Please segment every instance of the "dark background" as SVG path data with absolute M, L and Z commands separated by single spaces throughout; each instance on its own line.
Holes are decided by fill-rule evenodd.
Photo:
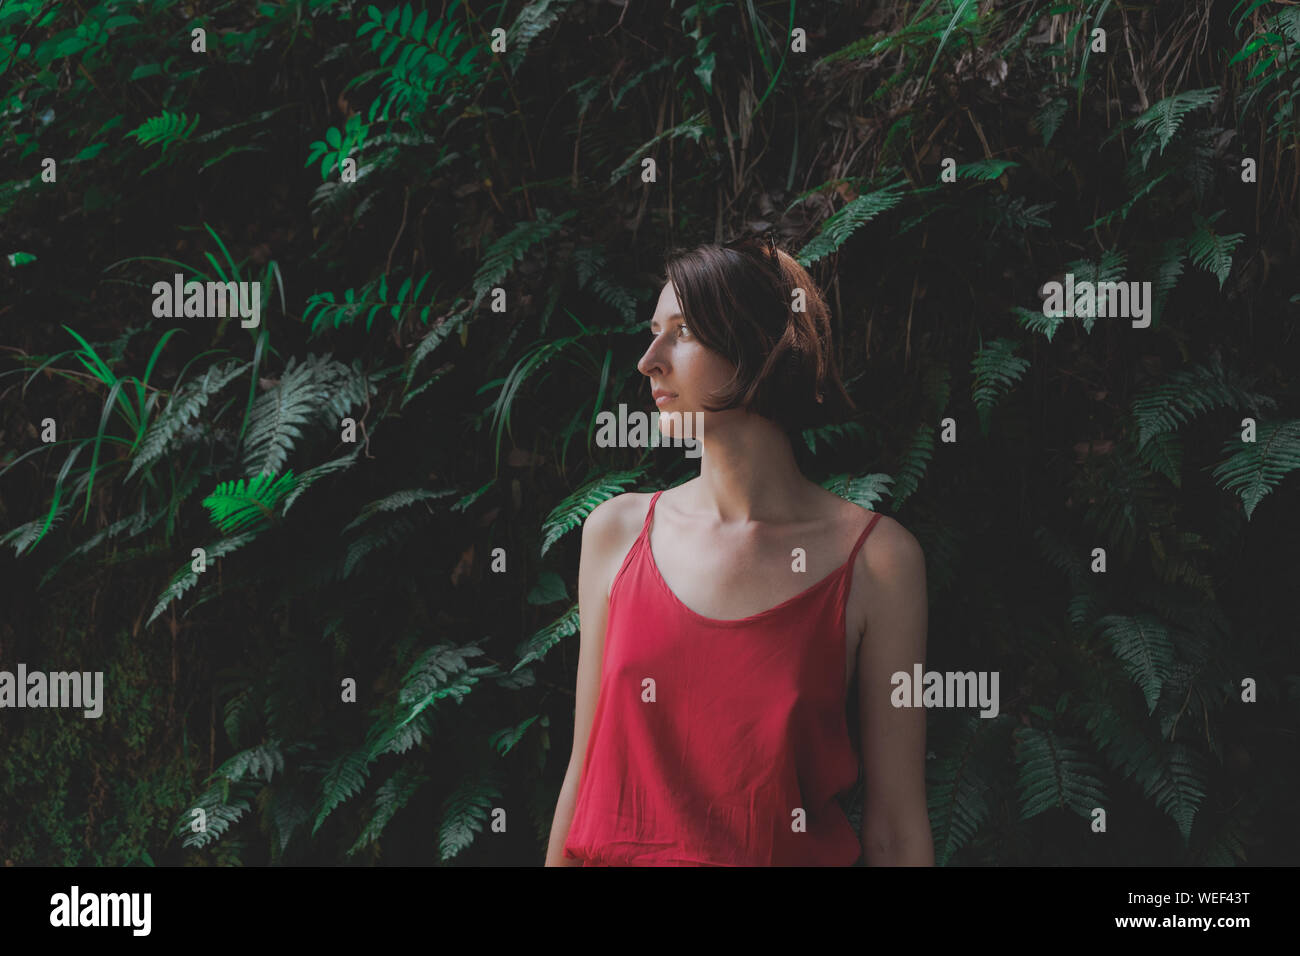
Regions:
M 600 449 L 593 439 L 597 411 L 653 407 L 637 370 L 668 249 L 769 230 L 825 287 L 857 417 L 807 434 L 799 456 L 808 476 L 907 526 L 928 556 L 930 669 L 999 671 L 1001 716 L 929 712 L 929 791 L 937 860 L 949 864 L 1296 864 L 1300 691 L 1296 620 L 1300 242 L 1300 6 L 1268 2 L 565 3 L 417 5 L 9 1 L 0 6 L 0 669 L 104 670 L 107 702 L 99 721 L 61 710 L 0 711 L 0 859 L 6 864 L 540 864 L 572 740 L 578 526 L 601 499 L 684 481 L 699 465 L 670 449 Z M 1045 321 L 1037 289 L 1064 275 L 1153 282 L 1158 302 L 1149 329 L 1118 319 Z M 262 281 L 262 323 L 153 316 L 151 285 L 185 277 Z M 341 156 L 357 161 L 357 182 L 339 183 Z M 194 547 L 207 549 L 207 571 L 189 574 Z M 190 832 L 192 808 L 207 810 L 207 833 Z M 1091 808 L 1107 810 L 1107 832 L 1091 832 Z M 57 181 L 41 181 L 42 158 L 57 160 Z

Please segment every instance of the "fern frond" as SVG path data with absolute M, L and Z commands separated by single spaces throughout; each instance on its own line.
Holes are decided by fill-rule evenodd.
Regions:
M 490 735 L 488 742 L 501 756 L 505 755 L 518 744 L 530 726 L 539 719 L 542 715 L 534 715 L 512 727 L 504 728 Z
M 119 520 L 92 535 L 85 541 L 73 548 L 61 559 L 53 564 L 42 576 L 37 586 L 38 590 L 46 585 L 66 562 L 76 557 L 93 551 L 103 542 L 111 539 L 125 532 L 128 540 L 156 524 L 164 516 L 161 512 L 150 515 L 145 509 L 145 497 L 142 494 L 138 511 Z
M 303 787 L 286 780 L 269 789 L 265 804 L 264 819 L 269 823 L 270 835 L 273 841 L 273 859 L 278 860 L 282 857 L 294 833 L 310 819 L 310 796 Z
M 202 378 L 190 382 L 176 389 L 165 407 L 150 426 L 125 478 L 130 479 L 137 470 L 151 463 L 166 454 L 172 441 L 178 432 L 203 409 L 210 399 L 236 377 L 249 368 L 251 363 L 235 361 L 214 364 L 208 368 Z
M 1200 866 L 1234 866 L 1248 862 L 1247 845 L 1255 840 L 1254 822 L 1258 812 L 1258 798 L 1253 795 L 1240 801 L 1229 810 L 1208 835 L 1204 835 L 1204 827 L 1197 827 L 1195 843 L 1200 844 L 1196 848 L 1194 863 Z
M 1099 633 L 1108 640 L 1115 654 L 1123 663 L 1127 672 L 1143 691 L 1148 707 L 1148 713 L 1154 711 L 1164 683 L 1171 673 L 1174 660 L 1174 647 L 1167 628 L 1161 621 L 1149 615 L 1125 616 L 1112 614 L 1101 618 L 1097 623 Z
M 209 510 L 211 519 L 221 532 L 227 534 L 238 530 L 257 531 L 264 530 L 280 501 L 292 491 L 296 483 L 291 470 L 277 479 L 274 475 L 264 473 L 254 478 L 245 487 L 245 479 L 240 479 L 220 483 L 214 491 L 201 502 Z
M 1139 446 L 1138 451 L 1139 457 L 1152 471 L 1166 477 L 1177 488 L 1181 488 L 1181 471 L 1183 456 L 1183 445 L 1177 435 L 1172 433 L 1155 434 L 1151 441 Z
M 409 721 L 405 719 L 406 708 L 398 704 L 383 708 L 381 717 L 367 731 L 366 745 L 373 759 L 385 754 L 403 754 L 421 743 L 432 730 L 432 718 L 434 711 L 426 710 Z
M 253 699 L 252 690 L 248 685 L 236 690 L 229 699 L 225 701 L 222 708 L 223 720 L 223 725 L 230 743 L 237 747 L 242 736 L 242 731 L 246 724 L 250 722 L 253 708 Z
M 507 33 L 507 63 L 511 73 L 516 73 L 526 56 L 529 45 L 559 19 L 561 7 L 566 5 L 565 0 L 533 0 L 522 8 Z
M 274 739 L 241 751 L 229 758 L 216 770 L 215 775 L 224 777 L 233 782 L 238 782 L 248 778 L 257 779 L 261 778 L 269 782 L 276 771 L 284 772 L 285 762 L 278 740 Z
M 1049 809 L 1067 809 L 1087 819 L 1094 808 L 1106 805 L 1105 791 L 1098 769 L 1084 749 L 1085 743 L 1047 729 L 1020 726 L 1014 734 L 1018 771 L 1017 782 L 1021 803 L 1021 819 L 1026 820 Z
M 351 368 L 326 356 L 309 355 L 301 365 L 291 356 L 279 382 L 258 397 L 250 410 L 244 450 L 246 476 L 280 472 L 296 439 L 302 437 L 301 428 L 311 422 L 324 422 L 335 426 L 354 407 L 365 402 L 377 389 L 360 369 L 358 359 Z
M 895 482 L 891 490 L 892 507 L 896 509 L 917 489 L 926 472 L 934 453 L 935 443 L 935 428 L 927 422 L 922 422 L 916 429 L 908 446 L 901 457 L 895 473 Z
M 443 862 L 451 859 L 472 844 L 476 833 L 482 832 L 484 824 L 495 802 L 501 799 L 501 793 L 486 777 L 468 779 L 450 795 L 445 802 L 439 829 L 439 841 L 440 857 Z
M 836 251 L 863 225 L 900 203 L 906 195 L 900 191 L 904 183 L 891 183 L 879 189 L 858 196 L 828 218 L 822 225 L 819 233 L 798 251 L 794 258 L 806 268 L 814 262 Z
M 405 366 L 404 377 L 405 386 L 408 390 L 417 367 L 430 354 L 450 335 L 463 327 L 465 320 L 465 313 L 459 312 L 440 317 L 430 332 L 423 337 L 412 353 Z M 416 391 L 404 397 L 403 406 L 420 391 Z
M 1186 241 L 1188 255 L 1192 264 L 1216 276 L 1221 290 L 1230 272 L 1232 263 L 1232 254 L 1244 237 L 1244 233 L 1218 234 L 1211 226 L 1225 211 L 1221 210 L 1208 218 L 1196 216 L 1196 228 Z
M 519 659 L 512 669 L 512 674 L 530 662 L 541 660 L 552 647 L 564 638 L 579 632 L 579 608 L 576 601 L 560 618 L 538 631 L 518 647 L 516 651 Z
M 883 473 L 871 473 L 857 477 L 851 477 L 847 474 L 833 475 L 821 483 L 822 487 L 841 497 L 869 510 L 876 510 L 875 506 L 885 495 L 892 494 L 885 486 L 893 484 L 894 480 L 890 475 Z
M 359 566 L 364 558 L 375 551 L 392 545 L 407 538 L 426 522 L 429 516 L 427 512 L 417 511 L 409 514 L 399 514 L 372 521 L 366 529 L 363 535 L 348 544 L 342 572 L 343 578 L 348 578 Z
M 203 793 L 192 805 L 186 808 L 174 831 L 174 835 L 183 837 L 182 846 L 189 848 L 201 848 L 218 839 L 251 808 L 250 801 L 256 791 L 256 786 L 248 783 L 231 784 L 223 779 Z M 194 826 L 198 821 L 192 812 L 197 809 L 204 810 L 203 829 L 195 833 Z
M 322 780 L 319 807 L 312 830 L 313 837 L 328 816 L 341 804 L 363 790 L 369 773 L 370 755 L 365 748 L 341 754 L 330 763 Z
M 804 429 L 801 434 L 810 452 L 816 453 L 816 441 L 820 438 L 826 446 L 832 445 L 834 440 L 850 435 L 860 439 L 865 437 L 865 428 L 858 422 L 848 422 L 841 424 L 830 424 L 814 428 Z
M 1089 733 L 1107 760 L 1118 772 L 1137 781 L 1146 797 L 1153 799 L 1159 809 L 1175 821 L 1185 842 L 1189 840 L 1195 816 L 1204 799 L 1208 780 L 1208 771 L 1204 757 L 1181 742 L 1170 742 L 1154 738 L 1149 730 L 1150 724 L 1123 716 L 1105 694 L 1096 694 L 1084 705 Z
M 1195 416 L 1219 407 L 1234 407 L 1251 411 L 1258 417 L 1261 411 L 1275 409 L 1278 403 L 1269 396 L 1251 391 L 1249 381 L 1240 377 L 1231 369 L 1224 369 L 1217 351 L 1205 366 L 1198 365 L 1172 372 L 1165 382 L 1145 388 L 1133 401 L 1131 411 L 1138 426 L 1137 446 L 1140 450 L 1154 435 L 1172 431 Z
M 1013 306 L 1010 311 L 1016 316 L 1017 324 L 1026 331 L 1041 334 L 1050 342 L 1056 332 L 1065 321 L 1065 314 L 1046 314 L 1039 310 L 1033 310 L 1018 306 Z
M 321 478 L 327 475 L 348 469 L 355 463 L 361 450 L 361 446 L 357 445 L 352 452 L 333 460 L 309 469 L 298 476 L 293 488 L 284 498 L 282 514 L 286 514 L 298 497 Z
M 1255 442 L 1244 442 L 1237 438 L 1230 439 L 1222 446 L 1221 453 L 1228 456 L 1216 466 L 1212 474 L 1222 489 L 1239 493 L 1248 521 L 1264 496 L 1275 489 L 1290 472 L 1300 469 L 1300 418 L 1285 421 L 1259 422 Z
M 417 488 L 398 491 L 364 505 L 356 517 L 342 528 L 344 532 L 352 530 L 378 513 L 398 511 L 418 502 L 447 497 L 456 493 L 454 490 L 433 490 Z
M 398 697 L 398 703 L 409 707 L 403 723 L 408 723 L 438 701 L 451 696 L 459 705 L 482 677 L 494 671 L 495 667 L 469 667 L 468 659 L 484 654 L 484 650 L 472 644 L 463 646 L 440 644 L 427 650 L 409 669 Z
M 999 338 L 987 343 L 977 351 L 972 361 L 972 396 L 980 418 L 982 431 L 987 435 L 990 412 L 997 402 L 1024 373 L 1030 366 L 1030 362 L 1013 354 L 1018 344 L 1011 339 Z
M 146 624 L 151 624 L 163 612 L 173 599 L 177 598 L 199 581 L 199 574 L 192 570 L 192 563 L 187 563 L 171 580 L 167 587 L 162 591 Z M 205 560 L 208 561 L 228 554 L 248 543 L 256 537 L 256 533 L 246 533 L 218 541 L 205 549 Z
M 159 116 L 148 119 L 124 135 L 135 137 L 141 146 L 161 144 L 164 154 L 170 146 L 189 138 L 197 126 L 199 119 L 197 114 L 191 124 L 186 114 L 175 114 L 165 110 Z
M 1192 532 L 1170 531 L 1172 540 L 1168 542 L 1161 530 L 1153 530 L 1149 536 L 1154 570 L 1160 580 L 1172 584 L 1182 584 L 1200 592 L 1212 601 L 1215 600 L 1214 578 L 1196 565 L 1194 558 L 1195 553 L 1211 551 L 1211 545 L 1199 535 Z
M 987 798 L 989 785 L 980 772 L 976 755 L 987 720 L 977 717 L 967 717 L 962 720 L 953 743 L 944 749 L 944 755 L 928 765 L 927 806 L 933 832 L 936 866 L 946 866 L 956 852 L 968 844 L 988 816 L 990 808 Z
M 539 555 L 544 556 L 550 548 L 568 532 L 580 526 L 591 512 L 601 503 L 625 492 L 627 486 L 636 482 L 644 473 L 643 468 L 625 471 L 616 471 L 600 475 L 580 487 L 555 506 L 543 521 L 542 529 L 543 539 Z
M 548 209 L 538 207 L 536 220 L 521 221 L 503 236 L 492 243 L 484 254 L 482 263 L 474 276 L 473 285 L 475 296 L 470 308 L 476 310 L 483 297 L 501 282 L 513 268 L 515 262 L 519 260 L 534 246 L 558 232 L 563 223 L 578 214 L 575 208 L 554 216 Z
M 1018 167 L 1019 163 L 1008 160 L 984 159 L 957 166 L 954 171 L 957 179 L 970 179 L 986 181 L 997 180 L 1007 169 Z
M 1219 92 L 1218 85 L 1206 88 L 1184 91 L 1157 101 L 1133 121 L 1133 126 L 1140 130 L 1149 130 L 1157 137 L 1159 149 L 1161 153 L 1173 138 L 1187 113 L 1195 109 L 1211 105 L 1215 100 Z
M 1152 266 L 1147 273 L 1154 275 L 1152 312 L 1154 317 L 1162 316 L 1165 305 L 1183 273 L 1186 245 L 1182 240 L 1176 238 L 1163 241 L 1157 248 Z
M 1032 123 L 1033 127 L 1043 134 L 1043 146 L 1047 147 L 1059 128 L 1069 107 L 1069 100 L 1065 97 L 1057 97 L 1050 100 L 1040 108 L 1033 118 Z
M 946 408 L 951 394 L 951 372 L 947 365 L 934 364 L 927 367 L 922 380 L 921 391 L 926 401 L 926 410 L 935 416 L 941 415 Z
M 363 848 L 377 841 L 390 820 L 404 807 L 430 777 L 416 766 L 407 763 L 401 767 L 377 790 L 371 806 L 370 817 L 361 833 L 348 852 L 349 857 Z
M 701 110 L 641 144 L 613 169 L 608 182 L 612 186 L 625 176 L 635 166 L 639 165 L 655 146 L 661 142 L 686 137 L 697 144 L 709 129 L 707 111 Z M 669 62 L 666 57 L 661 60 L 662 66 L 668 66 Z M 635 76 L 633 81 L 629 81 L 628 87 L 636 80 Z M 617 109 L 617 97 L 613 106 Z

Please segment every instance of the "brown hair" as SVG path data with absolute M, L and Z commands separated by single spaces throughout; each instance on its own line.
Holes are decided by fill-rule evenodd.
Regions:
M 829 310 L 820 290 L 805 268 L 768 238 L 746 237 L 720 245 L 711 243 L 668 256 L 664 278 L 672 283 L 687 326 L 702 345 L 726 357 L 737 366 L 734 375 L 717 397 L 721 407 L 703 406 L 710 412 L 742 407 L 778 423 L 794 441 L 802 429 L 833 421 L 856 409 L 841 382 L 832 346 Z M 792 295 L 796 287 L 804 292 L 804 312 L 792 309 Z

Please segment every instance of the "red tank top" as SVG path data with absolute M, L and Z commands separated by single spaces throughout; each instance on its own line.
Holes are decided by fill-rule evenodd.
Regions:
M 859 763 L 846 722 L 846 606 L 856 555 L 881 515 L 874 514 L 842 567 L 783 603 L 743 619 L 721 620 L 700 616 L 677 599 L 658 570 L 648 540 L 659 491 L 652 496 L 643 527 L 612 583 L 599 692 L 564 855 L 590 865 L 826 866 L 855 864 L 861 853 L 859 840 L 835 797 L 857 783 Z

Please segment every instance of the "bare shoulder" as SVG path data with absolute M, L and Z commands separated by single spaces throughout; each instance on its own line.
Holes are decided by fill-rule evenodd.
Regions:
M 600 583 L 602 592 L 608 597 L 614 578 L 639 534 L 647 513 L 652 493 L 626 492 L 602 502 L 584 520 L 582 535 L 583 564 L 591 568 Z
M 874 594 L 883 590 L 895 593 L 923 585 L 926 574 L 926 556 L 916 536 L 889 515 L 881 514 L 863 545 L 853 569 L 854 576 L 863 582 L 863 591 Z
M 894 518 L 881 514 L 858 554 L 853 571 L 855 591 L 863 596 L 857 604 L 861 633 L 880 628 L 885 632 L 901 632 L 905 623 L 924 616 L 927 597 L 925 555 L 916 537 Z
M 597 505 L 589 514 L 583 524 L 583 541 L 590 539 L 598 545 L 615 544 L 623 537 L 627 528 L 634 525 L 638 531 L 645 517 L 652 493 L 626 492 L 617 495 Z
M 889 576 L 904 575 L 913 575 L 924 568 L 924 552 L 914 535 L 895 519 L 887 515 L 880 514 L 859 555 L 858 564 L 869 570 Z

